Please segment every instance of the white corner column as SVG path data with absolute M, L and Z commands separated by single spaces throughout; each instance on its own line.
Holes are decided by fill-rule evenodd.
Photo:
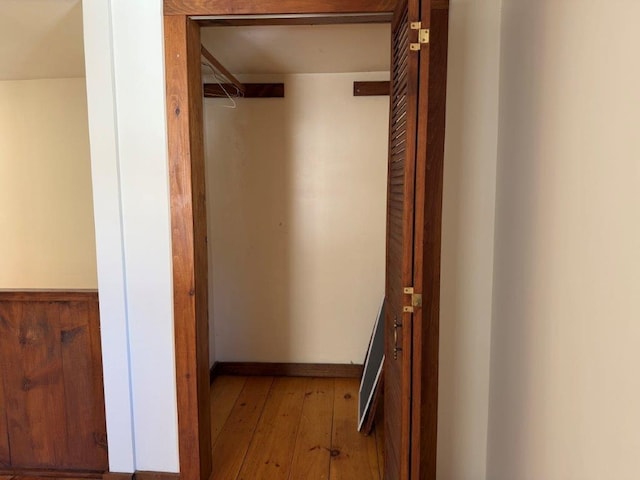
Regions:
M 83 4 L 85 51 L 97 251 L 107 427 L 110 472 L 133 472 L 137 470 L 179 472 L 170 229 L 170 220 L 164 72 L 162 1 L 85 0 Z

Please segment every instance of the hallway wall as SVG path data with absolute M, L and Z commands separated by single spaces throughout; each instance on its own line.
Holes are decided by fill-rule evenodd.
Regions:
M 488 469 L 487 477 L 493 480 L 594 480 L 606 478 L 629 480 L 637 478 L 640 467 L 640 377 L 636 371 L 640 358 L 640 296 L 640 165 L 640 59 L 638 55 L 640 4 L 633 0 L 535 1 L 503 0 L 503 12 L 499 155 L 498 165 Z

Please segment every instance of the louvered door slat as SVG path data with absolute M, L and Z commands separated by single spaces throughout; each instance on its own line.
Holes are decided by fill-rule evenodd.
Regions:
M 410 42 L 415 34 L 410 28 L 410 18 L 417 15 L 418 2 L 414 0 L 404 0 L 397 10 L 392 30 L 392 57 L 389 136 L 387 227 L 386 299 L 385 316 L 386 341 L 385 382 L 385 480 L 407 480 L 409 467 L 410 405 L 411 383 L 411 316 L 402 312 L 406 297 L 403 288 L 412 284 L 413 264 L 413 240 L 417 99 L 418 58 L 408 50 Z M 403 327 L 394 328 L 394 324 Z

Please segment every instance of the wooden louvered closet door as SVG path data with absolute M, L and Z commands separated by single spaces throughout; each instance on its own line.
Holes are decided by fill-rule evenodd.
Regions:
M 412 366 L 412 313 L 404 311 L 403 307 L 411 305 L 411 295 L 406 293 L 404 289 L 413 286 L 414 281 L 416 181 L 416 154 L 418 146 L 418 98 L 420 63 L 420 53 L 409 49 L 412 43 L 418 43 L 419 30 L 410 24 L 420 19 L 420 0 L 401 0 L 396 10 L 392 26 L 392 42 L 389 155 L 388 169 L 387 229 L 385 323 L 385 380 L 384 384 L 385 434 L 385 480 L 406 480 L 410 479 Z

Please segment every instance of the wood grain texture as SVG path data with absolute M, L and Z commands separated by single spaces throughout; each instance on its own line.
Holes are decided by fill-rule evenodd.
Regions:
M 7 476 L 14 479 L 32 478 L 43 479 L 54 479 L 58 480 L 65 479 L 101 479 L 104 473 L 100 471 L 63 470 L 57 469 L 50 470 L 46 469 L 26 469 L 4 470 L 0 469 L 0 477 Z
M 106 431 L 97 429 L 97 426 L 106 424 L 104 404 L 86 401 L 87 395 L 91 398 L 103 398 L 102 382 L 88 382 L 93 376 L 101 377 L 102 367 L 99 326 L 97 322 L 90 322 L 89 319 L 98 317 L 98 303 L 60 303 L 61 347 L 61 356 L 64 375 L 65 409 L 67 413 L 66 426 L 69 465 L 82 466 L 88 465 L 103 466 L 107 449 Z M 74 444 L 95 445 L 102 447 L 89 449 L 72 447 Z M 69 374 L 69 372 L 91 372 L 90 375 Z M 78 392 L 74 395 L 69 395 L 68 392 Z M 89 430 L 88 425 L 97 425 Z
M 391 92 L 390 103 L 387 214 L 387 238 L 385 296 L 385 371 L 384 383 L 385 425 L 385 480 L 409 480 L 409 469 L 411 404 L 412 330 L 412 314 L 403 311 L 403 307 L 410 304 L 410 296 L 405 294 L 403 288 L 413 286 L 415 184 L 418 102 L 419 54 L 409 50 L 409 44 L 417 41 L 418 31 L 410 29 L 410 23 L 419 17 L 419 0 L 402 0 L 398 5 L 392 26 Z
M 80 478 L 91 478 L 87 477 L 70 476 L 58 474 L 57 476 L 53 477 L 45 477 L 38 475 L 32 475 L 20 473 L 12 478 L 15 480 L 42 480 L 45 478 L 53 478 L 56 480 L 76 480 Z
M 152 471 L 137 471 L 134 473 L 128 473 L 106 472 L 102 475 L 102 480 L 180 480 L 180 474 L 175 473 Z
M 201 50 L 199 26 L 184 16 L 165 17 L 165 61 L 167 101 L 173 268 L 174 302 L 174 322 L 176 361 L 180 471 L 184 480 L 207 480 L 211 472 L 211 448 L 209 392 L 207 260 L 204 162 L 202 90 L 200 56 Z
M 9 467 L 11 462 L 10 455 L 8 420 L 7 409 L 4 390 L 4 373 L 0 379 L 0 470 Z M 6 368 L 2 362 L 2 369 Z M 2 315 L 1 311 L 2 311 L 0 306 L 0 315 Z M 0 360 L 2 358 L 0 354 Z
M 235 403 L 234 408 L 224 425 L 223 429 L 214 445 L 213 450 L 214 467 L 212 476 L 212 480 L 227 480 L 236 479 L 243 465 L 248 450 L 256 431 L 258 423 L 262 415 L 269 392 L 273 383 L 273 378 L 269 377 L 248 379 L 241 393 Z
M 247 454 L 247 458 L 238 476 L 239 480 L 269 479 L 274 480 L 287 480 L 289 476 L 294 448 L 303 406 L 305 378 L 276 378 L 273 383 L 257 428 Z
M 60 313 L 58 308 L 51 308 L 46 302 L 23 302 L 21 316 L 12 318 L 14 323 L 10 327 L 14 334 L 10 339 L 9 351 L 15 359 L 20 359 L 20 364 L 6 374 L 12 389 L 6 388 L 7 400 L 15 406 L 9 410 L 10 425 L 17 427 L 10 430 L 10 440 L 12 464 L 34 468 L 51 468 L 68 466 L 64 455 L 68 452 L 67 441 L 68 436 L 67 425 L 67 412 L 65 406 L 65 395 L 61 348 Z
M 105 472 L 102 477 L 102 480 L 133 480 L 134 474 L 130 473 Z
M 355 81 L 353 91 L 354 96 L 388 96 L 390 93 L 390 81 Z
M 419 480 L 436 478 L 439 347 L 441 238 L 442 224 L 442 205 L 447 73 L 448 8 L 436 8 L 426 0 L 422 0 L 421 22 L 430 26 L 431 36 L 429 47 L 420 52 L 421 57 L 417 160 L 416 223 L 415 241 L 417 253 L 415 261 L 415 285 L 423 294 L 423 307 L 415 312 L 415 316 L 421 320 L 415 324 L 413 345 L 414 351 L 413 368 L 411 458 L 411 477 Z
M 4 435 L 8 440 L 9 459 L 4 452 L 3 466 L 17 472 L 38 468 L 37 472 L 74 470 L 83 471 L 103 471 L 107 469 L 107 450 L 97 292 L 70 292 L 67 298 L 63 292 L 3 292 L 0 296 L 0 363 L 3 367 L 1 394 L 5 424 Z
M 183 15 L 187 16 L 210 15 L 223 15 L 306 14 L 380 13 L 389 13 L 394 11 L 396 0 L 264 0 L 257 2 L 250 0 L 164 0 L 164 15 Z
M 245 386 L 214 445 L 214 471 L 212 480 L 236 480 L 241 477 L 238 472 L 249 464 L 255 470 L 257 464 L 265 462 L 265 452 L 255 445 L 262 445 L 269 434 L 266 422 L 275 423 L 270 419 L 279 418 L 273 413 L 275 401 L 271 388 L 278 393 L 274 396 L 282 398 L 282 381 L 289 381 L 287 389 L 294 396 L 303 397 L 302 408 L 297 429 L 289 429 L 292 435 L 273 434 L 267 444 L 270 451 L 284 452 L 293 449 L 293 455 L 281 455 L 285 462 L 289 458 L 290 465 L 282 464 L 272 470 L 285 469 L 289 471 L 289 479 L 329 479 L 332 464 L 331 455 L 340 457 L 340 465 L 338 473 L 345 472 L 352 474 L 351 480 L 371 480 L 371 464 L 382 465 L 380 445 L 376 443 L 377 437 L 373 435 L 368 437 L 357 433 L 356 397 L 359 384 L 358 379 L 304 378 L 293 379 L 282 378 L 274 383 L 272 377 L 246 377 Z M 348 402 L 335 410 L 336 398 L 334 385 L 336 381 L 347 382 L 350 398 L 345 400 L 343 391 L 341 402 Z M 218 396 L 226 396 L 223 390 L 236 388 L 233 384 L 222 382 L 214 384 Z M 335 415 L 339 417 L 340 433 L 336 436 L 341 443 L 335 445 L 332 433 L 336 426 Z M 272 479 L 272 471 L 266 467 L 255 479 Z M 341 456 L 340 449 L 344 444 L 345 435 L 353 437 L 354 441 L 348 441 L 348 451 Z M 270 398 L 271 407 L 265 408 L 267 396 Z M 284 423 L 291 424 L 290 417 Z M 261 424 L 260 432 L 256 427 Z M 377 456 L 377 460 L 373 460 L 373 455 Z M 216 380 L 227 378 L 223 376 Z
M 0 302 L 70 302 L 74 301 L 81 302 L 85 301 L 88 302 L 98 301 L 98 292 L 95 290 L 41 290 L 35 289 L 31 290 L 28 289 L 24 290 L 0 290 Z
M 238 398 L 246 383 L 246 377 L 223 376 L 216 379 L 213 383 L 211 389 L 211 428 L 212 444 L 214 446 Z
M 244 98 L 284 98 L 285 94 L 285 88 L 284 83 L 243 83 L 244 91 L 238 94 L 233 84 L 216 84 L 206 83 L 204 86 L 204 98 L 227 98 L 227 94 Z
M 330 473 L 330 480 L 380 479 L 375 437 L 360 434 L 354 426 L 354 420 L 357 416 L 358 382 L 352 379 L 336 379 L 334 394 L 334 411 Z
M 217 362 L 214 366 L 212 373 L 213 377 L 220 375 L 263 376 L 315 377 L 344 378 L 361 378 L 363 371 L 363 365 L 355 364 L 318 364 L 296 363 L 270 363 L 248 362 Z
M 334 392 L 335 380 L 331 378 L 313 378 L 306 381 L 304 388 L 304 399 L 301 417 L 293 455 L 293 459 L 289 478 L 328 479 L 330 470 L 333 420 L 334 408 Z
M 384 425 L 381 421 L 376 427 L 374 431 L 376 441 L 376 445 L 378 458 L 380 479 L 382 480 L 384 477 Z
M 90 473 L 86 474 L 72 471 L 70 472 L 56 472 L 56 475 L 42 475 L 38 472 L 25 473 L 21 472 L 16 472 L 15 476 L 7 477 L 13 480 L 41 480 L 45 479 L 64 480 L 93 480 L 100 479 L 100 474 L 94 474 Z M 0 478 L 7 478 L 1 476 Z
M 180 474 L 176 473 L 161 472 L 151 471 L 136 471 L 134 475 L 134 480 L 180 480 Z
M 262 18 L 243 18 L 233 17 L 229 18 L 221 17 L 213 19 L 197 20 L 201 27 L 214 26 L 268 26 L 297 25 L 324 25 L 347 24 L 371 24 L 390 23 L 392 17 L 392 13 L 376 13 L 378 14 L 360 15 L 333 15 L 306 17 L 292 17 L 276 18 L 272 17 Z

